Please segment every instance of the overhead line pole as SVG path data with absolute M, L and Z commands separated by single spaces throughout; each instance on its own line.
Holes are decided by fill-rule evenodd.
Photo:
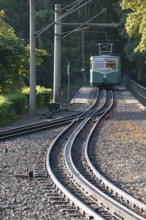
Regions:
M 60 97 L 61 81 L 61 34 L 60 36 L 61 30 L 61 23 L 60 25 L 61 20 L 58 21 L 60 22 L 55 23 L 54 32 L 54 73 L 53 90 L 53 102 L 60 102 Z M 61 16 L 61 6 L 60 4 L 56 4 L 55 7 L 55 21 L 57 21 Z
M 53 102 L 60 102 L 60 98 L 61 82 L 61 19 L 65 17 L 70 13 L 74 12 L 72 11 L 71 11 L 68 13 L 63 14 L 65 15 L 61 15 L 61 5 L 59 4 L 55 4 L 55 18 L 54 25 L 55 23 L 54 32 L 54 71 L 53 88 Z M 88 0 L 84 5 L 92 1 L 93 0 Z M 74 11 L 76 10 L 78 9 L 76 8 Z M 78 7 L 79 8 L 82 6 Z
M 30 89 L 29 104 L 29 108 L 30 114 L 34 114 L 35 113 L 36 105 L 36 71 L 35 62 L 36 58 L 35 49 L 35 0 L 30 0 Z
M 85 70 L 85 62 L 84 49 L 84 31 L 82 31 L 82 67 L 83 79 L 83 83 L 86 83 L 86 79 Z

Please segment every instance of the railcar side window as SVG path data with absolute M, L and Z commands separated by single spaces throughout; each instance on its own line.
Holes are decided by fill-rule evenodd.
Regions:
M 104 61 L 95 61 L 94 64 L 94 70 L 104 70 Z
M 116 63 L 113 61 L 107 61 L 106 64 L 106 70 L 116 70 Z

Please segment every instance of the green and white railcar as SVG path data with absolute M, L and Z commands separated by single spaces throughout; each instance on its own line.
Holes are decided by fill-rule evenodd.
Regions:
M 119 85 L 121 80 L 120 62 L 120 58 L 121 57 L 112 55 L 108 54 L 110 55 L 99 55 L 90 57 L 90 83 L 91 85 L 102 86 L 112 86 Z

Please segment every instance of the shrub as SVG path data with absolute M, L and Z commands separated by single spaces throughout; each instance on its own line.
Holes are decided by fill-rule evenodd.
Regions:
M 52 97 L 52 89 L 46 88 L 39 86 L 36 87 L 37 92 L 36 96 L 37 102 L 37 104 L 36 102 L 38 108 L 47 107 L 50 102 L 50 101 Z
M 8 97 L 0 96 L 0 126 L 4 126 L 12 122 L 16 119 L 16 114 L 14 108 L 12 107 L 12 103 L 6 98 Z
M 22 114 L 28 111 L 29 105 L 29 96 L 30 90 L 29 88 L 25 88 L 19 93 L 15 94 L 11 94 L 1 95 L 0 98 L 0 126 L 4 126 L 9 124 L 15 120 L 17 115 Z M 52 89 L 45 88 L 43 87 L 37 86 L 36 89 L 37 90 L 36 97 L 37 102 L 36 104 L 37 108 L 41 108 L 48 107 L 49 104 L 52 97 Z
M 13 107 L 15 112 L 16 112 L 17 115 L 20 114 L 27 112 L 25 111 L 28 110 L 28 106 L 27 99 L 25 95 L 21 93 L 16 93 L 18 94 L 11 94 L 7 95 L 8 100 L 12 103 L 12 107 Z
M 42 87 L 38 85 L 37 87 L 36 85 L 36 104 L 37 108 L 47 107 L 50 102 L 50 101 L 52 98 L 52 89 L 48 88 Z M 26 95 L 28 102 L 29 104 L 29 98 L 30 88 L 26 87 L 28 88 L 24 88 L 22 91 L 22 93 Z

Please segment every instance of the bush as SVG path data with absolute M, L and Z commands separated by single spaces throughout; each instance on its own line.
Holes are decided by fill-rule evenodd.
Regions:
M 47 107 L 50 102 L 50 101 L 52 98 L 52 89 L 39 86 L 36 86 L 36 105 L 38 109 L 42 108 Z M 30 88 L 26 87 L 28 88 L 24 88 L 22 91 L 22 93 L 26 95 L 28 102 L 29 104 L 29 98 Z
M 26 112 L 28 112 L 29 106 L 29 97 L 30 89 L 28 88 L 24 88 L 20 93 L 14 94 L 1 95 L 0 98 L 0 126 L 4 126 L 9 124 L 14 121 L 15 121 L 17 115 L 22 114 Z M 36 97 L 36 105 L 38 109 L 48 107 L 49 104 L 52 97 L 52 89 L 45 88 L 43 87 L 37 86 L 36 88 L 37 92 Z
M 37 92 L 36 99 L 37 100 L 36 104 L 38 108 L 47 107 L 50 102 L 50 101 L 52 97 L 52 89 L 48 89 L 43 87 L 37 86 L 36 88 Z
M 4 96 L 0 96 L 0 126 L 4 126 L 14 121 L 15 121 L 16 117 L 16 114 L 14 108 L 12 107 L 12 103 L 5 97 Z
M 28 104 L 27 99 L 25 95 L 21 93 L 16 93 L 18 94 L 11 94 L 7 95 L 8 100 L 12 103 L 12 107 L 17 115 L 20 114 L 27 112 L 25 111 L 28 110 Z

